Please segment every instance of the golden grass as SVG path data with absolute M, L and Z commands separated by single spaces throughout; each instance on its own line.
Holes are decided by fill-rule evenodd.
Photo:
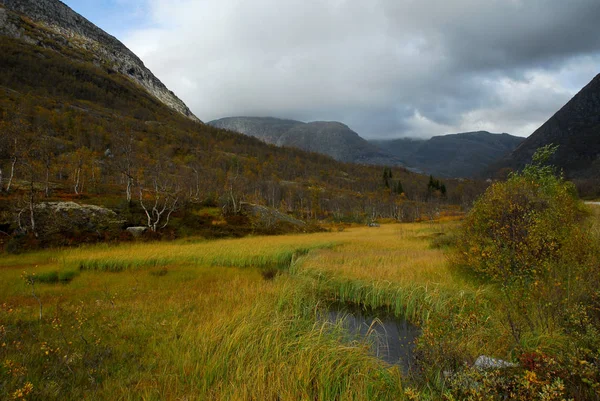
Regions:
M 459 223 L 455 221 L 406 224 L 384 225 L 378 228 L 362 228 L 343 231 L 339 236 L 341 244 L 334 248 L 321 250 L 306 257 L 298 268 L 292 270 L 296 275 L 312 277 L 318 283 L 315 287 L 324 299 L 355 303 L 370 308 L 383 308 L 399 316 L 403 316 L 424 327 L 439 325 L 442 320 L 450 326 L 462 327 L 464 320 L 472 320 L 468 329 L 462 329 L 447 333 L 450 348 L 460 343 L 464 359 L 474 359 L 481 354 L 492 354 L 497 357 L 507 358 L 510 351 L 507 328 L 499 324 L 501 311 L 495 307 L 499 294 L 493 286 L 468 279 L 449 265 L 449 250 L 431 247 L 432 242 L 442 236 L 451 236 Z M 477 313 L 477 319 L 472 318 L 472 313 Z
M 388 365 L 369 354 L 367 343 L 342 343 L 341 327 L 320 322 L 316 317 L 327 302 L 340 301 L 376 308 L 383 307 L 424 327 L 423 344 L 454 351 L 463 362 L 484 354 L 505 358 L 510 357 L 508 328 L 500 324 L 502 312 L 495 307 L 498 295 L 494 287 L 466 279 L 449 266 L 447 249 L 431 247 L 432 240 L 451 236 L 457 221 L 389 225 L 376 228 L 352 227 L 340 232 L 206 241 L 202 240 L 93 246 L 0 257 L 0 346 L 0 364 L 18 361 L 27 372 L 9 376 L 0 366 L 0 398 L 7 398 L 30 382 L 36 399 L 144 399 L 275 400 L 332 399 L 345 400 L 402 399 L 406 382 L 398 368 Z M 79 272 L 69 284 L 35 284 L 34 290 L 43 305 L 43 320 L 38 323 L 39 304 L 21 276 L 23 271 L 40 274 L 51 272 Z M 260 273 L 266 267 L 290 272 L 266 281 Z
M 433 223 L 415 223 L 413 224 L 402 224 L 386 225 L 376 228 L 349 229 L 334 236 L 341 244 L 334 248 L 315 253 L 303 263 L 303 270 L 333 273 L 344 278 L 385 282 L 401 285 L 420 285 L 439 286 L 446 285 L 455 286 L 454 279 L 447 267 L 445 251 L 431 248 L 430 240 L 449 230 L 449 226 Z
M 249 238 L 234 240 L 126 244 L 117 246 L 102 245 L 54 252 L 48 251 L 1 258 L 0 287 L 2 308 L 0 312 L 0 364 L 18 361 L 26 370 L 13 377 L 0 368 L 0 398 L 7 398 L 31 382 L 35 399 L 206 399 L 223 400 L 248 399 L 281 400 L 314 399 L 397 399 L 402 389 L 398 367 L 391 368 L 369 354 L 367 344 L 345 344 L 340 341 L 340 328 L 326 327 L 315 320 L 320 301 L 301 278 L 281 276 L 265 281 L 256 267 L 272 266 L 286 268 L 309 250 L 331 247 L 343 239 L 337 233 Z M 70 284 L 36 284 L 33 288 L 43 307 L 43 320 L 38 322 L 38 302 L 21 276 L 23 271 L 39 274 L 74 269 L 83 269 Z M 102 268 L 117 264 L 127 267 L 115 274 Z
M 295 253 L 301 254 L 316 248 L 332 247 L 336 238 L 321 234 L 309 235 L 295 235 L 275 237 L 255 237 L 214 241 L 198 240 L 184 240 L 172 242 L 135 243 L 116 245 L 98 245 L 58 251 L 47 251 L 29 254 L 4 257 L 0 260 L 0 267 L 24 267 L 37 265 L 52 268 L 77 268 L 83 270 L 111 270 L 118 271 L 134 268 L 183 264 L 218 266 L 260 267 L 264 265 L 289 262 L 289 258 Z

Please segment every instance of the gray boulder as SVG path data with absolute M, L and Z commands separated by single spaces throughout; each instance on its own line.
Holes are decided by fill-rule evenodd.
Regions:
M 492 358 L 484 355 L 480 355 L 476 360 L 473 366 L 478 369 L 484 370 L 491 369 L 496 369 L 516 367 L 519 365 L 499 359 Z
M 116 213 L 109 209 L 94 205 L 78 204 L 74 202 L 44 202 L 35 206 L 35 210 L 36 230 L 40 236 L 49 236 L 55 234 L 78 233 L 101 233 L 105 231 L 119 231 L 124 221 L 119 219 Z
M 241 213 L 249 217 L 253 226 L 258 229 L 279 230 L 287 232 L 303 232 L 307 230 L 307 225 L 305 222 L 285 214 L 275 209 L 265 206 L 242 202 L 240 206 L 241 210 Z
M 133 235 L 132 236 L 137 238 L 138 237 L 142 236 L 148 229 L 148 227 L 138 226 L 134 226 L 136 227 L 130 227 L 126 228 L 126 231 Z

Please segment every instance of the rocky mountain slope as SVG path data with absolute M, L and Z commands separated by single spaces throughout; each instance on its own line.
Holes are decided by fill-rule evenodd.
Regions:
M 492 164 L 496 162 L 505 155 L 515 149 L 524 139 L 504 133 L 500 134 L 495 134 L 484 131 L 435 136 L 427 140 L 407 139 L 384 140 L 370 141 L 374 144 L 384 149 L 401 160 L 408 166 L 415 168 L 420 171 L 442 177 L 478 177 Z
M 490 173 L 506 168 L 518 169 L 523 167 L 531 158 L 536 149 L 547 144 L 559 145 L 557 152 L 552 162 L 564 170 L 567 177 L 573 179 L 598 179 L 600 175 L 600 73 L 566 104 L 511 153 L 492 168 Z
M 97 65 L 104 66 L 108 71 L 121 73 L 140 85 L 147 91 L 164 104 L 176 111 L 195 121 L 199 121 L 184 103 L 157 78 L 151 72 L 140 59 L 119 41 L 99 28 L 58 0 L 3 0 L 0 4 L 0 34 L 19 39 L 28 43 L 44 47 L 49 47 L 51 42 L 46 39 L 58 40 L 64 45 L 72 48 L 83 49 L 95 59 L 91 60 Z M 32 24 L 38 25 L 32 30 Z M 26 16 L 25 20 L 20 16 Z
M 280 119 L 269 117 L 229 117 L 209 122 L 208 125 L 241 133 L 258 138 L 265 142 L 279 146 L 293 147 L 309 151 L 328 155 L 339 161 L 364 164 L 383 165 L 401 165 L 400 160 L 371 144 L 345 125 L 338 122 L 326 122 L 322 121 L 306 123 L 293 120 Z

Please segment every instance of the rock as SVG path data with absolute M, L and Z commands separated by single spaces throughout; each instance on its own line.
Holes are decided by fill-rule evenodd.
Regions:
M 244 214 L 249 217 L 254 227 L 262 230 L 266 229 L 270 231 L 283 232 L 305 232 L 307 228 L 307 224 L 303 221 L 297 219 L 287 215 L 275 209 L 265 206 L 242 202 L 240 206 L 242 214 Z
M 78 204 L 74 202 L 44 202 L 35 206 L 36 231 L 40 237 L 44 237 L 59 234 L 65 235 L 70 234 L 95 233 L 99 234 L 105 231 L 120 231 L 123 221 L 119 219 L 115 212 L 109 209 L 93 205 Z
M 130 227 L 126 228 L 126 231 L 130 233 L 134 237 L 139 237 L 145 233 L 148 229 L 147 227 L 140 226 L 136 226 L 134 227 Z
M 496 369 L 516 367 L 519 365 L 499 359 L 492 358 L 488 356 L 480 355 L 476 360 L 473 366 L 478 369 L 484 370 L 491 369 Z

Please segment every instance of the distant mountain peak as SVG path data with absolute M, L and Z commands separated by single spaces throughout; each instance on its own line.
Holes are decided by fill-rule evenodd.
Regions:
M 461 133 L 434 136 L 427 140 L 411 139 L 404 138 L 393 140 L 385 140 L 371 141 L 376 145 L 388 151 L 400 159 L 407 165 L 419 171 L 438 176 L 450 178 L 468 177 L 472 178 L 477 177 L 485 171 L 492 164 L 517 147 L 525 139 L 507 134 L 497 134 L 486 131 L 474 131 Z
M 139 58 L 117 39 L 102 30 L 60 1 L 56 0 L 3 0 L 0 6 L 17 13 L 24 15 L 36 23 L 44 26 L 47 35 L 60 35 L 67 46 L 83 48 L 94 55 L 96 64 L 105 65 L 131 79 L 160 101 L 172 109 L 195 121 L 200 121 L 179 98 L 162 83 L 143 63 Z M 4 10 L 0 16 L 0 34 L 13 37 L 34 44 L 44 46 L 43 42 L 40 38 L 30 37 L 31 33 L 23 29 L 18 22 L 12 20 Z
M 345 124 L 335 121 L 317 121 L 306 123 L 298 121 L 268 117 L 229 117 L 212 121 L 207 124 L 256 137 L 265 142 L 279 146 L 293 147 L 309 151 L 328 155 L 339 161 L 365 164 L 388 165 L 403 165 L 398 159 L 369 143 Z

